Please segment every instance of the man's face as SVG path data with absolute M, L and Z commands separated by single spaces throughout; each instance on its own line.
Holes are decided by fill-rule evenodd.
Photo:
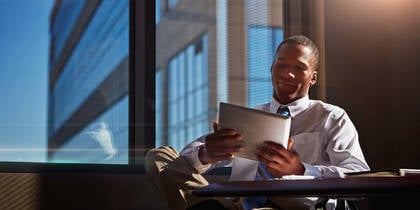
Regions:
M 274 98 L 283 104 L 286 104 L 303 97 L 307 95 L 311 85 L 315 84 L 317 76 L 317 72 L 314 68 L 314 63 L 315 59 L 310 49 L 299 44 L 287 43 L 281 46 L 277 53 L 271 69 L 272 83 L 274 90 Z

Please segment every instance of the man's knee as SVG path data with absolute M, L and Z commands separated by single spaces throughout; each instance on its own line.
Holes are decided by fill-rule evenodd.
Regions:
M 161 146 L 163 147 L 154 148 L 150 150 L 146 153 L 146 163 L 148 162 L 152 162 L 165 160 L 169 161 L 174 160 L 180 156 L 180 155 L 176 150 L 169 146 Z
M 179 158 L 180 155 L 176 150 L 169 146 L 164 146 L 162 147 L 154 148 L 150 150 L 146 153 L 145 160 L 145 165 L 146 173 L 150 175 L 155 175 L 161 171 L 163 167 L 164 167 L 171 162 L 178 158 Z

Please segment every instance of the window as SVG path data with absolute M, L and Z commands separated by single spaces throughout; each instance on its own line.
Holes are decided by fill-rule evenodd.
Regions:
M 161 112 L 156 113 L 156 121 L 168 126 L 161 126 L 156 133 L 157 137 L 156 142 L 160 145 L 170 145 L 179 151 L 187 144 L 199 137 L 212 131 L 212 123 L 217 120 L 219 102 L 230 102 L 250 107 L 271 101 L 272 91 L 270 76 L 270 68 L 275 48 L 283 38 L 282 20 L 273 18 L 277 14 L 282 14 L 282 0 L 258 1 L 253 0 L 241 1 L 215 0 L 178 0 L 176 6 L 176 10 L 168 10 L 163 18 L 156 23 L 156 63 L 157 75 L 166 75 L 156 80 L 157 84 L 156 89 L 160 89 L 166 93 L 157 95 L 156 103 L 163 107 Z
M 270 99 L 270 93 L 264 93 L 259 88 L 268 86 L 267 75 L 259 75 L 260 69 L 269 68 L 270 59 L 266 59 L 263 64 L 258 64 L 252 52 L 257 52 L 260 57 L 265 49 L 268 57 L 272 57 L 272 50 L 282 37 L 282 21 L 271 21 L 273 11 L 281 12 L 281 7 L 271 1 L 261 4 L 251 0 L 234 2 L 223 0 L 196 0 L 156 1 L 156 9 L 146 11 L 144 7 L 132 9 L 145 11 L 136 13 L 140 18 L 151 13 L 155 16 L 156 37 L 148 38 L 148 43 L 138 44 L 129 42 L 140 38 L 130 39 L 130 6 L 151 4 L 127 0 L 106 0 L 100 1 L 68 0 L 56 1 L 50 0 L 36 6 L 29 4 L 24 8 L 27 15 L 13 18 L 30 18 L 29 14 L 40 16 L 38 27 L 43 41 L 36 51 L 44 57 L 33 59 L 42 62 L 36 70 L 44 73 L 38 81 L 40 87 L 21 86 L 37 97 L 36 103 L 22 102 L 23 97 L 17 97 L 12 83 L 1 83 L 10 92 L 2 98 L 15 96 L 17 104 L 31 104 L 32 110 L 41 121 L 28 121 L 24 118 L 12 125 L 12 114 L 4 118 L 3 134 L 14 133 L 4 138 L 11 140 L 2 142 L 8 154 L 15 153 L 2 159 L 7 161 L 128 165 L 132 156 L 130 149 L 143 144 L 130 139 L 145 140 L 134 136 L 147 132 L 143 128 L 130 130 L 130 122 L 135 126 L 146 123 L 140 119 L 153 112 L 157 125 L 152 127 L 156 134 L 155 145 L 170 145 L 179 150 L 194 139 L 210 131 L 213 120 L 217 122 L 218 103 L 222 101 L 252 106 Z M 39 136 L 29 133 L 37 142 L 32 145 L 16 144 L 28 138 L 17 136 L 25 124 L 37 130 Z M 30 68 L 10 66 L 1 73 L 15 80 L 20 78 L 17 69 L 24 75 Z M 2 49 L 19 52 L 27 52 L 23 46 L 3 44 Z M 152 63 L 156 55 L 156 70 L 151 77 L 149 72 L 139 68 Z M 156 39 L 156 54 L 146 59 L 151 53 L 145 53 L 153 39 Z M 231 25 L 231 20 L 238 14 L 248 17 L 237 24 Z M 23 157 L 19 151 L 23 149 L 35 152 L 38 156 Z M 30 25 L 16 24 L 5 26 L 14 29 L 21 25 L 29 31 Z M 153 94 L 148 104 L 153 104 L 153 110 L 145 103 L 143 98 Z M 105 139 L 101 139 L 93 131 L 101 131 L 103 135 L 110 135 Z M 4 8 L 13 8 L 13 1 L 2 1 L 7 4 Z M 18 84 L 35 84 L 28 77 L 26 81 Z M 141 110 L 144 114 L 133 115 L 133 110 Z M 136 34 L 146 31 L 138 25 Z M 166 11 L 159 7 L 166 6 L 174 9 Z M 6 132 L 14 125 L 13 132 Z M 146 91 L 136 95 L 137 90 Z M 164 16 L 156 11 L 165 11 Z M 38 42 L 33 40 L 28 46 Z M 154 78 L 152 82 L 144 78 Z M 4 58 L 0 63 L 6 64 Z M 37 75 L 35 70 L 31 75 Z
M 103 163 L 128 164 L 128 40 L 129 0 L 116 1 L 108 0 L 95 5 L 88 1 L 85 6 L 95 7 L 89 11 L 85 9 L 78 17 L 78 22 L 63 29 L 70 31 L 82 31 L 78 34 L 72 33 L 65 39 L 64 49 L 68 50 L 56 55 L 58 61 L 50 63 L 50 89 L 49 118 L 50 126 L 48 142 L 50 151 L 47 160 L 49 162 Z M 76 4 L 77 1 L 62 1 L 58 6 L 57 16 L 52 16 L 52 28 L 64 27 L 65 23 L 54 17 L 60 17 L 61 13 L 73 13 L 62 7 L 68 4 Z M 72 43 L 73 38 L 79 41 Z
M 248 97 L 248 107 L 253 107 L 267 102 L 271 100 L 273 91 L 271 80 L 270 70 L 275 54 L 276 46 L 282 41 L 283 35 L 281 28 L 275 28 L 264 26 L 248 26 Z
M 145 51 L 152 48 L 149 43 L 154 43 L 154 36 L 148 35 L 145 31 L 154 31 L 155 19 L 145 18 L 150 13 L 154 17 L 154 3 L 128 0 L 107 0 L 97 1 L 75 0 L 48 0 L 40 2 L 25 1 L 25 3 L 8 0 L 0 2 L 0 26 L 6 31 L 0 38 L 0 69 L 0 97 L 9 102 L 0 104 L 1 117 L 0 122 L 0 169 L 26 171 L 55 169 L 64 170 L 68 169 L 106 171 L 117 169 L 122 171 L 142 168 L 143 160 L 144 150 L 147 146 L 146 136 L 154 138 L 154 116 L 149 115 L 155 104 L 145 105 L 144 101 L 154 101 L 155 75 L 151 75 L 146 71 L 155 57 Z M 134 15 L 130 16 L 130 11 L 135 11 Z M 132 25 L 139 26 L 130 29 Z
M 207 52 L 207 36 L 204 35 L 197 41 L 188 46 L 185 50 L 181 52 L 172 59 L 170 61 L 168 68 L 168 99 L 168 143 L 172 145 L 179 150 L 190 141 L 188 139 L 196 138 L 203 133 L 208 132 L 208 82 L 207 69 L 208 63 L 206 62 Z

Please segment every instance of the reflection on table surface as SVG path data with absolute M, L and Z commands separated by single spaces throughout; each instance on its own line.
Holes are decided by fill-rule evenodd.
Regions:
M 258 181 L 247 181 L 221 182 L 213 183 L 207 186 L 194 190 L 193 193 L 198 196 L 214 196 L 218 197 L 233 196 L 277 195 L 288 196 L 322 196 L 334 198 L 347 197 L 362 197 L 369 196 L 394 195 L 403 196 L 409 193 L 411 195 L 413 194 L 420 195 L 420 176 L 408 176 L 406 177 L 358 177 L 336 178 L 329 178 L 306 180 L 280 180 Z

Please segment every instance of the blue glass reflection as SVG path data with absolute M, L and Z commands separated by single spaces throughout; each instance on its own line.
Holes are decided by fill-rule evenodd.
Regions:
M 86 163 L 121 164 L 128 164 L 129 151 L 128 142 L 128 96 L 125 96 L 122 100 L 111 107 L 104 113 L 93 121 L 92 123 L 73 137 L 63 146 L 50 157 L 50 162 L 63 163 Z M 106 133 L 102 132 L 101 134 L 91 134 L 99 130 L 105 125 L 106 130 L 110 132 L 110 138 L 106 137 Z
M 270 68 L 275 54 L 275 48 L 282 40 L 283 36 L 283 32 L 281 28 L 273 28 L 266 26 L 249 26 L 248 29 L 248 106 L 251 107 L 270 101 L 272 96 L 273 90 L 271 82 Z
M 208 114 L 209 110 L 208 106 L 208 63 L 206 59 L 208 51 L 207 48 L 207 36 L 203 36 L 197 41 L 188 46 L 171 60 L 168 67 L 168 131 L 167 135 L 168 139 L 167 145 L 172 145 L 175 149 L 180 150 L 193 139 L 204 133 L 208 133 Z M 163 134 L 155 134 L 163 138 Z M 158 98 L 156 100 L 162 100 Z M 163 141 L 158 139 L 157 141 Z
M 62 126 L 65 122 L 98 86 L 128 55 L 128 0 L 123 0 L 115 1 L 107 0 L 102 2 L 84 33 L 80 41 L 72 53 L 61 74 L 57 81 L 51 94 L 54 100 L 53 113 L 54 119 L 53 130 L 55 131 Z

